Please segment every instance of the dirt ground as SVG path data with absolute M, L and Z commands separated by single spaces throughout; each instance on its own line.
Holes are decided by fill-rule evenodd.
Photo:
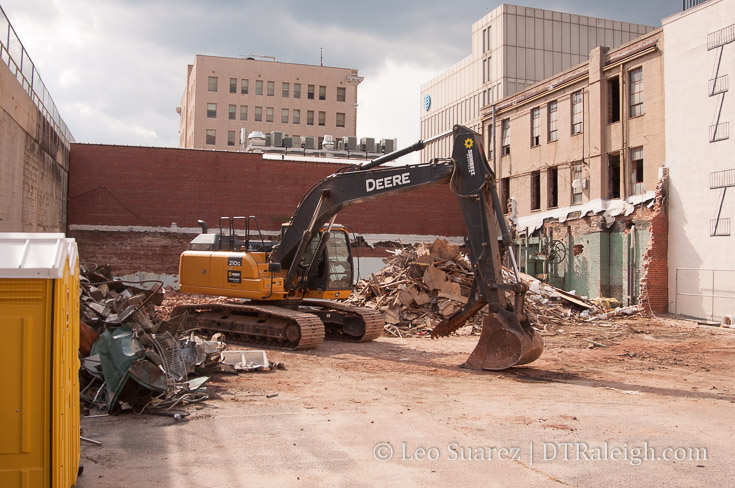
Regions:
M 383 338 L 371 343 L 325 342 L 315 350 L 303 352 L 268 351 L 269 360 L 285 362 L 288 370 L 214 377 L 209 384 L 216 394 L 204 404 L 190 405 L 188 421 L 175 422 L 168 417 L 127 415 L 82 419 L 83 436 L 103 442 L 101 447 L 82 442 L 83 473 L 77 487 L 155 486 L 159 487 L 348 486 L 726 486 L 735 478 L 735 465 L 732 461 L 735 403 L 735 331 L 701 326 L 684 320 L 635 318 L 615 321 L 612 326 L 572 326 L 545 334 L 546 349 L 541 358 L 530 365 L 502 372 L 475 372 L 458 368 L 474 347 L 477 336 L 459 336 L 433 341 L 427 338 Z

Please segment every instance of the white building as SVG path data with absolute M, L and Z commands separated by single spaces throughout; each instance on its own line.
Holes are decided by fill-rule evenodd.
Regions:
M 420 120 L 421 139 L 425 140 L 449 130 L 458 122 L 481 133 L 481 108 L 536 83 L 586 61 L 591 50 L 597 46 L 614 48 L 654 29 L 654 27 L 553 11 L 503 4 L 481 18 L 472 25 L 472 54 L 420 87 L 423 102 Z M 422 152 L 422 160 L 450 155 L 449 138 L 430 143 Z
M 735 218 L 735 144 L 729 136 L 730 123 L 735 123 L 735 94 L 729 92 L 729 76 L 735 76 L 735 0 L 711 0 L 662 20 L 665 41 L 664 58 L 666 156 L 670 175 L 668 203 L 669 215 L 669 311 L 694 317 L 721 320 L 725 314 L 735 314 L 735 243 L 731 223 Z

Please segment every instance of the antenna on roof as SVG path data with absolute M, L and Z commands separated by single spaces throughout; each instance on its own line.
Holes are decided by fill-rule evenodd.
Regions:
M 324 48 L 320 47 L 320 61 L 322 68 L 323 66 L 323 49 Z

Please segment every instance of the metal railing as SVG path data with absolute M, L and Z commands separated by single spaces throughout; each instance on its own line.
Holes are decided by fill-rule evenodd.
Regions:
M 70 142 L 76 142 L 60 114 L 38 71 L 34 65 L 1 6 L 0 7 L 0 57 L 40 111 L 59 136 L 68 150 Z
M 697 318 L 705 318 L 700 315 L 706 313 L 706 308 L 709 304 L 709 313 L 706 318 L 717 321 L 722 319 L 723 313 L 716 314 L 717 311 L 728 313 L 735 312 L 735 270 L 694 268 L 676 268 L 676 273 L 674 313 Z M 687 297 L 689 298 L 690 304 L 679 303 Z M 702 311 L 696 314 L 696 310 Z

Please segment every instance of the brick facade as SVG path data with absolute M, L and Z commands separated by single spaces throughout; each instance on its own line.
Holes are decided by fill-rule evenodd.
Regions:
M 178 265 L 178 256 L 194 235 L 198 219 L 206 220 L 210 228 L 216 228 L 221 216 L 256 216 L 263 231 L 277 232 L 294 212 L 301 198 L 315 183 L 341 168 L 339 164 L 307 162 L 263 160 L 260 154 L 197 150 L 82 144 L 73 144 L 71 154 L 69 213 L 70 236 L 78 239 L 82 260 L 113 264 L 116 273 L 124 274 L 141 271 L 174 274 Z M 350 207 L 339 214 L 337 222 L 349 226 L 358 234 L 384 234 L 388 236 L 464 236 L 466 231 L 457 200 L 446 185 L 437 185 L 368 202 Z M 376 256 L 376 250 L 362 249 L 362 256 Z

